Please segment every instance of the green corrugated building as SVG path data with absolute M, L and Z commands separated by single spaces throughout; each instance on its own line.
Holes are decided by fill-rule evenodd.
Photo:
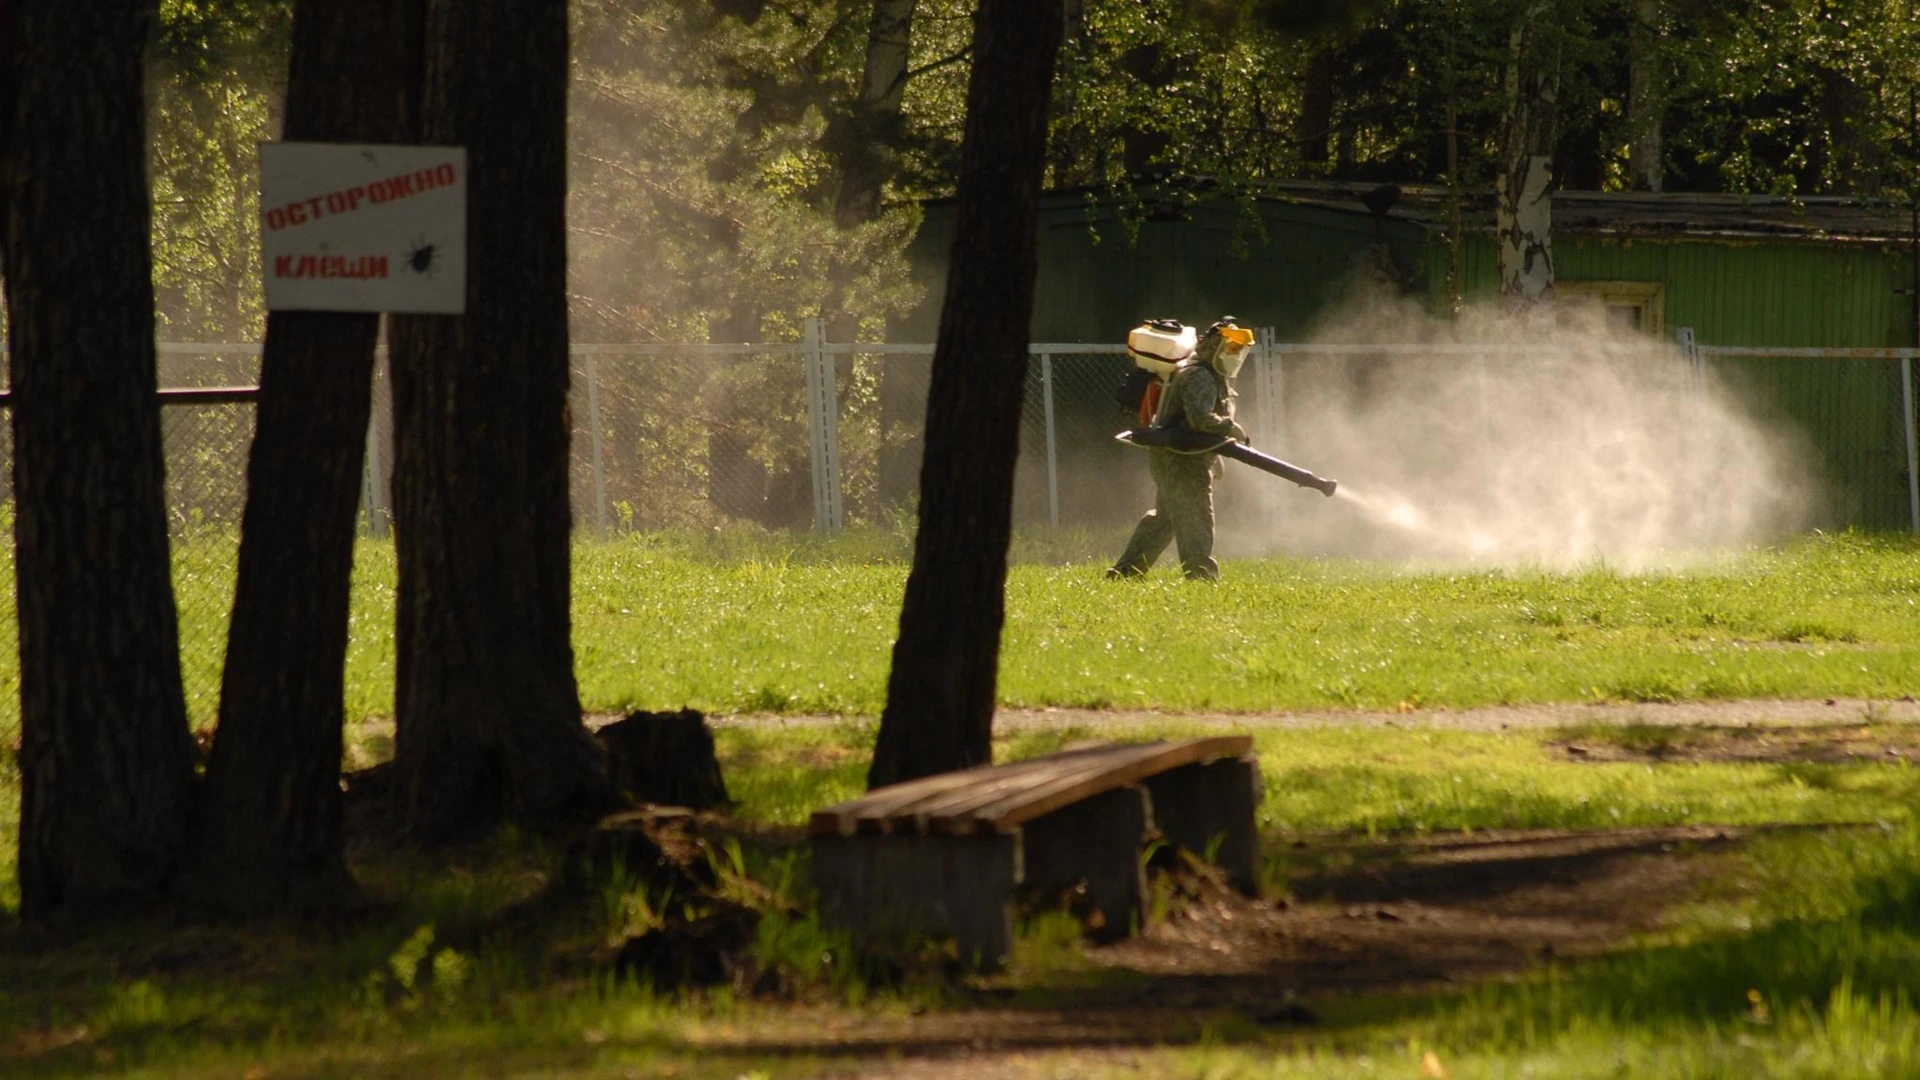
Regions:
M 1283 182 L 1242 200 L 1183 191 L 1121 199 L 1081 193 L 1049 193 L 1041 214 L 1038 285 L 1032 337 L 1037 342 L 1116 342 L 1141 318 L 1164 315 L 1196 322 L 1232 312 L 1246 325 L 1274 327 L 1279 341 L 1297 339 L 1349 286 L 1360 267 L 1372 265 L 1436 313 L 1446 311 L 1455 244 L 1446 189 Z M 1560 290 L 1598 295 L 1618 319 L 1665 338 L 1685 326 L 1701 345 L 1812 348 L 1914 346 L 1915 257 L 1907 208 L 1863 199 L 1564 192 L 1555 195 L 1553 251 Z M 1801 425 L 1820 454 L 1831 482 L 1829 523 L 1891 529 L 1908 527 L 1908 482 L 1899 365 L 1887 360 L 1723 358 L 1714 364 L 1737 370 L 1741 384 Z M 930 299 L 892 331 L 895 340 L 934 340 L 952 219 L 950 203 L 933 202 L 913 249 Z M 1490 194 L 1462 200 L 1457 245 L 1461 295 L 1468 303 L 1493 297 L 1497 283 Z

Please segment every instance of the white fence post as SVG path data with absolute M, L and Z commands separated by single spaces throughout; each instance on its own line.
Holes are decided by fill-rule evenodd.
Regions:
M 837 444 L 837 399 L 833 358 L 825 349 L 823 318 L 806 320 L 803 341 L 816 530 L 826 534 L 838 533 L 842 526 Z
M 1683 478 L 1697 489 L 1701 479 L 1699 471 L 1701 465 L 1698 451 L 1701 409 L 1705 390 L 1704 355 L 1698 344 L 1693 328 L 1688 325 L 1674 328 L 1674 339 L 1686 366 L 1685 371 L 1688 419 L 1688 431 L 1683 437 L 1686 471 Z
M 1705 385 L 1704 358 L 1696 340 L 1693 328 L 1685 325 L 1674 329 L 1675 341 L 1682 353 L 1687 366 L 1689 388 L 1697 400 Z
M 1057 470 L 1055 413 L 1051 357 L 1051 352 L 1042 352 L 1040 357 L 1045 429 L 1047 479 L 1051 528 L 1059 529 L 1059 503 Z
M 597 392 L 597 362 L 594 354 L 590 353 L 585 356 L 585 375 L 587 387 L 595 511 L 598 534 L 602 540 L 608 537 L 607 510 L 603 448 L 603 430 Z
M 1275 330 L 1270 327 L 1256 329 L 1254 362 L 1255 404 L 1259 419 L 1258 430 L 1262 446 L 1270 452 L 1277 455 L 1283 452 L 1282 440 L 1284 430 L 1282 373 L 1280 369 L 1280 354 L 1274 346 Z
M 1254 374 L 1254 402 L 1257 413 L 1258 445 L 1267 452 L 1276 456 L 1284 453 L 1282 442 L 1284 430 L 1283 376 L 1280 366 L 1280 352 L 1274 347 L 1275 330 L 1271 327 L 1256 328 L 1253 360 Z M 1269 524 L 1277 522 L 1285 515 L 1285 501 L 1267 487 L 1263 487 L 1260 505 Z

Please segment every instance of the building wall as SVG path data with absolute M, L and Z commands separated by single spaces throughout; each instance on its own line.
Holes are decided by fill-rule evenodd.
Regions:
M 1690 326 L 1700 344 L 1775 347 L 1885 347 L 1915 344 L 1911 297 L 1898 291 L 1913 287 L 1913 266 L 1908 248 L 1888 245 L 1645 239 L 1570 238 L 1555 240 L 1556 276 L 1563 281 L 1658 281 L 1665 285 L 1664 323 L 1668 331 Z M 1807 437 L 1826 480 L 1825 524 L 1898 529 L 1909 526 L 1905 441 L 1899 368 L 1894 361 L 1720 358 L 1713 363 L 1716 374 L 1748 398 L 1753 409 L 1798 427 Z M 1469 299 L 1491 300 L 1497 288 L 1496 255 L 1489 236 L 1472 236 L 1463 247 L 1463 291 Z M 1446 259 L 1445 240 L 1436 237 L 1427 251 L 1431 301 L 1440 307 Z
M 1401 287 L 1443 311 L 1448 255 L 1445 234 L 1401 221 L 1375 222 L 1368 214 L 1275 202 L 1202 204 L 1136 222 L 1132 234 L 1117 206 L 1091 205 L 1081 196 L 1055 196 L 1043 210 L 1032 340 L 1047 342 L 1120 342 L 1128 328 L 1149 317 L 1170 317 L 1201 325 L 1222 314 L 1235 314 L 1246 325 L 1275 327 L 1281 340 L 1304 336 L 1315 318 L 1346 292 L 1383 242 Z M 1911 299 L 1896 290 L 1912 287 L 1912 259 L 1905 247 L 1691 239 L 1588 238 L 1558 239 L 1555 270 L 1562 280 L 1662 282 L 1665 332 L 1690 326 L 1701 344 L 1791 347 L 1914 345 Z M 1746 395 L 1755 410 L 1804 431 L 1826 482 L 1825 524 L 1904 529 L 1908 520 L 1905 448 L 1898 368 L 1892 361 L 1717 360 L 1715 373 Z M 1080 360 L 1073 384 L 1055 386 L 1062 447 L 1094 466 L 1128 467 L 1128 453 L 1093 437 L 1116 426 L 1110 391 L 1126 363 L 1115 357 L 1111 373 Z M 928 286 L 927 303 L 891 328 L 894 341 L 932 341 L 936 335 L 952 221 L 950 205 L 930 205 L 913 248 L 918 275 Z M 1492 238 L 1481 232 L 1462 241 L 1462 291 L 1468 302 L 1493 300 L 1497 276 Z M 1077 492 L 1064 498 L 1095 497 L 1112 503 L 1111 492 Z M 1063 516 L 1082 517 L 1077 507 L 1062 505 Z
M 1130 223 L 1120 206 L 1088 204 L 1081 196 L 1056 196 L 1043 208 L 1038 250 L 1040 264 L 1031 340 L 1047 342 L 1124 342 L 1126 331 L 1146 318 L 1168 317 L 1203 327 L 1224 313 L 1237 316 L 1244 326 L 1273 326 L 1282 337 L 1298 333 L 1361 272 L 1378 237 L 1409 272 L 1404 284 L 1413 285 L 1425 239 L 1422 229 L 1400 222 L 1385 222 L 1377 232 L 1372 217 L 1282 203 L 1202 203 Z M 918 278 L 927 286 L 927 302 L 891 329 L 894 340 L 932 341 L 936 335 L 952 226 L 951 205 L 930 204 L 911 250 Z

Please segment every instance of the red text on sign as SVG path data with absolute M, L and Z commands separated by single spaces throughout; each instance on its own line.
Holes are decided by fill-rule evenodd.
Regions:
M 288 279 L 318 278 L 346 279 L 384 279 L 389 277 L 389 259 L 385 256 L 367 255 L 366 256 L 309 255 L 278 255 L 274 257 L 273 277 Z
M 363 203 L 380 204 L 448 187 L 455 183 L 457 176 L 454 164 L 448 163 L 431 168 L 423 169 L 267 209 L 264 215 L 265 231 L 276 231 L 334 215 L 349 213 L 359 209 Z

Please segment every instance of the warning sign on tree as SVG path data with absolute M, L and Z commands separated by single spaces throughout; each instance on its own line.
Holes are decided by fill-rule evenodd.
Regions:
M 464 312 L 467 169 L 464 148 L 274 142 L 261 148 L 261 223 L 266 302 L 268 309 L 460 314 Z

